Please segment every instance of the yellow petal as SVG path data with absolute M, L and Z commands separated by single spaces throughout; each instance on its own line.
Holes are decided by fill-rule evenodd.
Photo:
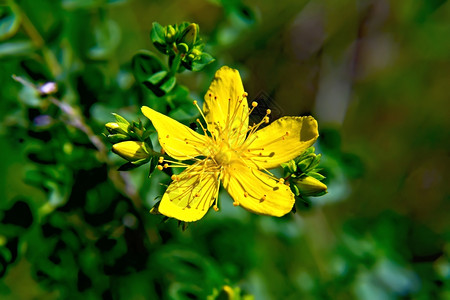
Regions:
M 229 166 L 224 173 L 223 178 L 223 185 L 234 200 L 241 206 L 250 211 L 258 214 L 276 216 L 282 216 L 290 212 L 294 204 L 295 199 L 293 194 L 288 186 L 280 182 L 273 177 L 256 169 L 247 166 L 241 162 L 235 162 Z
M 204 98 L 205 100 L 203 108 L 208 126 L 208 130 L 216 136 L 227 140 L 231 143 L 235 142 L 240 143 L 245 139 L 248 125 L 248 105 L 241 78 L 238 71 L 223 65 L 215 74 L 215 76 Z
M 209 137 L 199 134 L 188 127 L 163 114 L 160 113 L 148 107 L 144 106 L 141 109 L 143 114 L 150 119 L 158 133 L 158 138 L 161 146 L 167 154 L 174 158 L 181 160 L 191 159 L 192 158 L 201 155 L 208 155 L 207 145 L 209 144 Z
M 279 119 L 248 137 L 246 143 L 250 143 L 246 152 L 246 157 L 253 161 L 258 168 L 263 169 L 269 169 L 277 167 L 281 164 L 297 157 L 315 142 L 318 136 L 318 128 L 317 121 L 312 117 L 284 117 Z
M 186 222 L 197 221 L 203 217 L 214 202 L 218 195 L 219 187 L 219 173 L 211 170 L 206 161 L 203 161 L 191 166 L 177 176 L 179 176 L 170 184 L 163 197 L 157 210 L 162 214 Z

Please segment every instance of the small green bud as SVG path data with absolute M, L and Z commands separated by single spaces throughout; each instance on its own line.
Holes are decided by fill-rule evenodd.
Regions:
M 189 26 L 184 29 L 181 35 L 181 37 L 179 41 L 180 43 L 184 43 L 190 48 L 192 48 L 196 41 L 197 37 L 198 30 L 199 28 L 197 24 L 193 23 L 192 22 Z
M 110 134 L 117 134 L 115 133 L 127 134 L 127 132 L 123 130 L 119 124 L 115 122 L 109 122 L 105 124 L 106 129 L 107 129 Z
M 188 57 L 189 60 L 194 60 L 195 59 L 195 55 L 191 54 L 189 54 Z
M 202 51 L 196 48 L 194 48 L 191 52 L 193 55 L 198 56 L 202 54 Z
M 136 161 L 147 158 L 149 157 L 149 153 L 147 151 L 143 142 L 133 141 L 125 141 L 113 145 L 112 150 L 115 153 L 125 159 L 131 162 Z
M 318 180 L 310 176 L 305 176 L 295 180 L 293 180 L 299 191 L 301 196 L 320 196 L 326 193 L 327 191 L 327 187 L 325 184 Z
M 180 53 L 184 54 L 188 52 L 189 50 L 188 44 L 187 46 L 185 43 L 181 43 L 177 45 L 177 48 Z
M 168 25 L 166 28 L 166 42 L 168 43 L 172 43 L 176 34 L 176 31 L 172 25 Z

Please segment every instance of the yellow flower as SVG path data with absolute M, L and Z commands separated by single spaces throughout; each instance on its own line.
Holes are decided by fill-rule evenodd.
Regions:
M 173 181 L 166 191 L 157 209 L 161 214 L 187 222 L 196 221 L 203 217 L 212 205 L 218 211 L 217 200 L 220 182 L 234 200 L 234 206 L 241 206 L 247 210 L 261 215 L 282 216 L 291 211 L 295 200 L 289 186 L 285 185 L 283 179 L 278 179 L 266 170 L 277 166 L 296 157 L 314 143 L 318 136 L 317 121 L 311 117 L 282 117 L 261 130 L 257 130 L 261 124 L 268 122 L 269 109 L 260 123 L 249 126 L 249 115 L 258 104 L 254 101 L 249 108 L 240 76 L 238 71 L 225 66 L 217 71 L 204 100 L 203 112 L 194 101 L 206 123 L 206 128 L 197 120 L 204 132 L 203 136 L 188 127 L 146 106 L 142 107 L 143 114 L 151 120 L 158 133 L 159 142 L 167 154 L 178 160 L 195 160 L 193 164 L 189 166 L 179 162 L 165 160 L 165 166 L 186 166 L 185 170 L 179 174 L 172 176 Z

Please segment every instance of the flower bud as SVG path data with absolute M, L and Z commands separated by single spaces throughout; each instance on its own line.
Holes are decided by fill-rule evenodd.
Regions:
M 166 28 L 166 42 L 169 43 L 173 42 L 173 38 L 175 37 L 176 33 L 176 31 L 172 25 L 168 25 Z
M 188 44 L 187 46 L 185 43 L 181 43 L 177 45 L 177 49 L 180 53 L 184 54 L 188 52 L 189 50 Z
M 105 124 L 106 129 L 107 129 L 110 134 L 117 134 L 115 133 L 127 134 L 127 132 L 123 130 L 118 123 L 114 122 L 109 122 Z
M 327 191 L 327 187 L 325 184 L 318 180 L 310 176 L 304 176 L 306 177 L 301 177 L 298 179 L 294 181 L 294 182 L 302 196 L 320 196 L 326 193 Z
M 197 38 L 198 29 L 198 25 L 194 23 L 191 23 L 189 26 L 184 29 L 181 35 L 181 39 L 179 41 L 180 43 L 184 43 L 190 48 L 192 48 Z
M 132 162 L 147 158 L 149 157 L 149 155 L 145 148 L 145 144 L 143 142 L 133 141 L 125 141 L 113 145 L 112 150 L 115 153 L 125 159 Z
M 48 95 L 56 93 L 58 90 L 57 84 L 54 82 L 47 82 L 39 87 L 39 91 L 41 94 L 42 95 Z

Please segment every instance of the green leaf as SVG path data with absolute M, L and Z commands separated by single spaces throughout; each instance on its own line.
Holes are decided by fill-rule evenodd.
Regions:
M 165 71 L 163 65 L 159 59 L 152 52 L 145 50 L 141 50 L 133 57 L 132 62 L 132 67 L 134 75 L 137 81 L 143 84 L 152 91 L 155 95 L 159 97 L 163 96 L 166 92 L 159 87 L 162 83 L 161 81 L 156 84 L 153 82 L 155 79 L 152 80 L 152 76 L 157 73 L 161 73 L 157 77 L 164 73 L 159 72 Z
M 16 4 L 10 0 L 11 4 L 10 6 L 0 6 L 0 16 L 2 16 L 0 20 L 0 40 L 5 40 L 15 35 L 18 30 L 20 26 L 21 20 Z
M 174 87 L 176 83 L 176 78 L 173 76 L 171 77 L 163 83 L 160 87 L 165 93 L 169 93 Z
M 155 73 L 151 76 L 148 79 L 149 82 L 155 85 L 159 83 L 168 73 L 167 71 L 163 70 L 162 71 Z
M 203 52 L 203 53 L 199 55 L 199 58 L 195 58 L 193 62 L 192 63 L 192 71 L 196 72 L 201 70 L 202 69 L 208 64 L 214 61 L 215 60 L 209 53 Z
M 150 35 L 150 37 L 153 43 L 165 44 L 165 29 L 157 22 L 153 22 L 152 25 L 152 29 Z
M 30 41 L 28 40 L 24 40 L 26 41 L 17 41 L 5 43 L 1 43 L 0 46 L 0 58 L 2 58 L 10 56 L 18 56 L 31 54 L 35 49 L 35 48 L 34 44 Z

